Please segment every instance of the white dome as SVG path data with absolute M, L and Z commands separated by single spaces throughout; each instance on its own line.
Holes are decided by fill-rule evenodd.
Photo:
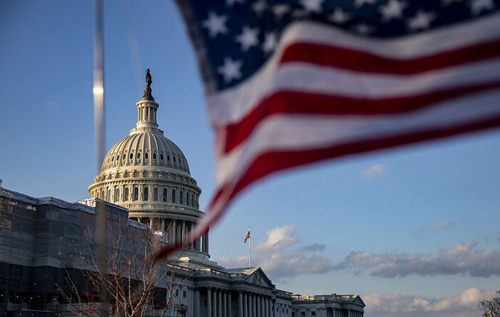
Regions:
M 162 130 L 154 129 L 142 132 L 136 131 L 139 129 L 134 129 L 130 135 L 116 143 L 110 150 L 105 158 L 101 168 L 101 173 L 109 169 L 133 167 L 143 167 L 148 166 L 163 167 L 180 170 L 190 174 L 188 163 L 184 155 L 178 146 L 173 142 L 164 136 Z

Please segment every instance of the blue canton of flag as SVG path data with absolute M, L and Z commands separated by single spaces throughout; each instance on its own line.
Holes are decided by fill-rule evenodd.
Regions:
M 218 188 L 205 217 L 191 235 L 192 242 L 223 214 L 234 197 L 256 181 L 278 171 L 319 161 L 499 126 L 500 118 L 500 0 L 254 0 L 177 0 L 195 49 L 205 88 L 209 118 L 216 135 L 216 179 Z

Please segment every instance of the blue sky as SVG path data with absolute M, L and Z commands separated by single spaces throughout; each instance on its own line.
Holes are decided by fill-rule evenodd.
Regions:
M 302 294 L 361 294 L 367 305 L 366 316 L 389 317 L 436 316 L 468 316 L 479 315 L 476 305 L 478 299 L 499 287 L 500 265 L 500 165 L 500 130 L 496 130 L 323 163 L 274 176 L 250 188 L 232 205 L 228 214 L 211 232 L 211 258 L 229 267 L 247 265 L 248 248 L 242 241 L 250 224 L 252 232 L 252 265 L 263 267 L 278 288 Z M 93 78 L 93 7 L 91 1 L 61 0 L 33 1 L 5 0 L 0 2 L 0 177 L 3 187 L 37 197 L 52 196 L 70 201 L 89 197 L 87 190 L 97 172 L 94 143 L 92 82 Z M 177 10 L 170 1 L 135 2 L 125 0 L 105 2 L 105 85 L 106 149 L 127 135 L 137 120 L 136 103 L 142 95 L 145 68 L 150 68 L 153 76 L 153 95 L 160 104 L 158 122 L 165 135 L 179 145 L 188 159 L 192 175 L 202 189 L 201 208 L 205 208 L 214 190 L 213 135 L 207 121 L 202 87 L 193 52 Z

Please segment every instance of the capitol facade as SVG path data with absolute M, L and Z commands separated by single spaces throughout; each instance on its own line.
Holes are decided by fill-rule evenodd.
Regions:
M 62 241 L 79 241 L 76 233 L 85 225 L 95 226 L 96 202 L 103 202 L 107 212 L 124 221 L 134 228 L 150 228 L 162 244 L 173 245 L 183 241 L 204 214 L 199 208 L 199 198 L 201 190 L 190 173 L 188 161 L 179 147 L 172 141 L 165 137 L 157 122 L 158 104 L 152 96 L 151 85 L 152 81 L 148 70 L 143 97 L 136 104 L 138 111 L 138 121 L 127 137 L 117 142 L 106 155 L 100 172 L 89 187 L 90 198 L 74 204 L 53 198 L 34 198 L 2 188 L 0 181 L 0 288 L 0 315 L 9 316 L 55 316 L 62 313 L 65 304 L 51 282 L 69 270 L 77 274 L 84 269 L 73 257 L 75 248 Z M 181 279 L 174 298 L 176 306 L 166 307 L 166 316 L 221 317 L 363 317 L 365 304 L 358 295 L 299 295 L 289 291 L 277 289 L 261 268 L 225 268 L 210 260 L 209 232 L 200 239 L 173 255 L 180 272 L 190 272 Z

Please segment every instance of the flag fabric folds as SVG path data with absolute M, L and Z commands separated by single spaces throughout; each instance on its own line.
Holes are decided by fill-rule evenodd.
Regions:
M 216 178 L 218 189 L 207 211 L 207 215 L 192 234 L 192 238 L 202 233 L 223 214 L 232 199 L 255 181 L 281 170 L 328 159 L 494 127 L 500 125 L 500 0 L 295 0 L 291 1 L 281 0 L 176 0 L 185 22 L 196 53 L 205 88 L 209 118 L 216 135 Z
M 249 228 L 247 235 L 245 236 L 244 243 L 246 243 L 249 238 L 250 240 L 250 230 Z

